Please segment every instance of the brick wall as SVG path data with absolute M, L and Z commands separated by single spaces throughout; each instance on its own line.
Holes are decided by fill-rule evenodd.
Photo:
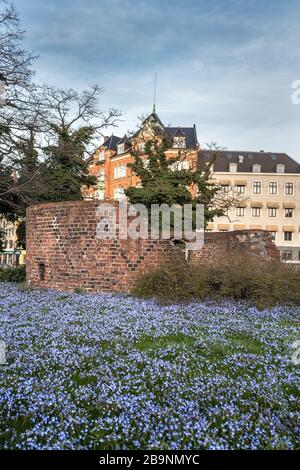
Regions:
M 116 239 L 101 240 L 96 238 L 96 229 L 100 219 L 97 215 L 97 208 L 100 202 L 80 201 L 81 202 L 53 203 L 31 206 L 27 211 L 26 225 L 27 229 L 26 242 L 27 259 L 26 270 L 27 285 L 37 287 L 49 287 L 64 290 L 73 290 L 78 288 L 90 291 L 129 291 L 133 285 L 135 276 L 150 270 L 159 264 L 164 258 L 173 255 L 174 248 L 168 240 L 118 240 L 118 226 Z
M 123 291 L 128 292 L 134 284 L 135 277 L 153 269 L 168 258 L 174 259 L 175 252 L 184 257 L 185 253 L 168 240 L 119 240 L 119 228 L 117 224 L 116 239 L 101 240 L 96 237 L 96 232 L 100 219 L 97 210 L 100 201 L 79 201 L 77 202 L 51 203 L 28 207 L 26 223 L 27 231 L 26 248 L 27 252 L 26 277 L 28 286 L 39 287 L 49 287 L 61 290 L 69 290 L 82 289 L 89 291 Z M 241 231 L 235 232 L 205 234 L 205 247 L 199 252 L 193 251 L 188 252 L 188 260 L 192 262 L 208 262 L 217 258 L 230 250 L 241 249 L 253 254 L 276 257 L 278 252 L 266 232 Z
M 220 232 L 205 233 L 205 243 L 203 249 L 199 251 L 189 251 L 188 258 L 189 262 L 206 263 L 212 262 L 221 257 L 231 254 L 241 253 L 269 258 L 279 259 L 280 257 L 279 252 L 271 238 L 269 232 L 261 230 L 240 230 L 236 231 Z

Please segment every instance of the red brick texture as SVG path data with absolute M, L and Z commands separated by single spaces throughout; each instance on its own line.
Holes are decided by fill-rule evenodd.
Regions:
M 32 206 L 27 210 L 26 226 L 27 230 L 26 249 L 27 258 L 26 269 L 27 286 L 52 288 L 60 290 L 70 290 L 81 289 L 92 292 L 103 291 L 120 291 L 129 292 L 134 284 L 135 278 L 163 263 L 165 259 L 172 259 L 177 252 L 182 258 L 186 255 L 169 240 L 120 240 L 117 226 L 116 239 L 108 239 L 102 240 L 96 237 L 96 230 L 100 219 L 96 209 L 100 206 L 99 201 L 77 201 L 75 202 L 51 203 Z M 205 235 L 205 244 L 201 251 L 190 251 L 187 258 L 191 262 L 208 262 L 216 259 L 231 250 L 240 249 L 244 250 L 248 253 L 272 257 L 279 256 L 276 248 L 267 232 L 249 231 L 238 231 L 240 232 L 210 233 Z
M 203 249 L 198 251 L 194 250 L 189 252 L 188 259 L 190 262 L 205 263 L 213 262 L 219 258 L 231 254 L 233 256 L 237 253 L 243 253 L 250 256 L 250 255 L 261 256 L 267 258 L 280 259 L 280 255 L 276 246 L 272 240 L 269 232 L 261 230 L 242 230 L 238 231 L 234 231 L 209 233 L 205 233 L 205 241 Z

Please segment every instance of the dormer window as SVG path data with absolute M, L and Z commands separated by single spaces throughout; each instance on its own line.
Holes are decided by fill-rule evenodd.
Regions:
M 276 172 L 279 173 L 284 173 L 285 171 L 285 165 L 283 164 L 277 164 L 276 167 Z
M 183 136 L 174 136 L 173 139 L 173 148 L 186 148 L 186 138 Z
M 145 150 L 145 142 L 140 142 L 138 145 L 138 149 L 140 152 L 144 152 Z
M 243 155 L 239 155 L 238 159 L 239 157 L 239 163 L 241 163 L 241 165 L 244 161 L 244 156 Z
M 125 143 L 120 143 L 122 144 L 118 144 L 117 147 L 117 153 L 118 155 L 124 153 L 125 151 Z
M 254 164 L 252 167 L 252 172 L 255 173 L 260 173 L 261 171 L 261 165 L 259 164 Z
M 99 152 L 99 156 L 98 159 L 99 157 L 99 162 L 101 162 L 105 160 L 105 152 L 106 151 L 102 150 Z
M 175 162 L 170 165 L 170 169 L 173 171 L 188 170 L 189 168 L 189 164 L 188 160 L 183 160 L 181 161 Z
M 237 172 L 237 164 L 235 163 L 230 163 L 229 166 L 229 171 L 232 172 Z

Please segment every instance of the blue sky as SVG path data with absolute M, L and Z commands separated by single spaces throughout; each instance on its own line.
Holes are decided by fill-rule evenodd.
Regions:
M 171 0 L 50 0 L 14 0 L 26 33 L 26 46 L 40 55 L 36 65 L 36 80 L 56 85 L 81 89 L 97 82 L 106 89 L 102 101 L 102 108 L 115 107 L 122 109 L 124 122 L 113 133 L 122 135 L 126 130 L 135 128 L 138 115 L 150 113 L 152 106 L 154 72 L 158 72 L 157 112 L 164 123 L 185 126 L 196 124 L 200 145 L 213 141 L 232 150 L 249 150 L 284 151 L 300 161 L 300 106 L 291 102 L 291 85 L 294 80 L 300 80 L 300 0 Z

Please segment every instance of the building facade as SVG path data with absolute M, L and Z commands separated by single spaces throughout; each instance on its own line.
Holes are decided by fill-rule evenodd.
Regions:
M 17 249 L 17 223 L 12 222 L 8 221 L 3 217 L 0 221 L 0 230 L 2 234 L 3 245 L 0 254 L 0 267 L 15 267 L 21 264 L 25 264 L 25 251 Z
M 142 124 L 140 130 L 129 139 L 126 135 L 121 138 L 113 135 L 105 138 L 103 143 L 89 160 L 90 173 L 97 177 L 98 182 L 96 187 L 89 190 L 84 189 L 84 197 L 87 199 L 120 199 L 124 198 L 124 190 L 130 186 L 135 186 L 139 184 L 138 178 L 132 174 L 127 165 L 132 161 L 131 153 L 133 149 L 140 154 L 141 158 L 147 158 L 144 152 L 145 142 L 160 135 L 165 135 L 170 143 L 170 148 L 167 152 L 167 156 L 172 157 L 177 155 L 184 150 L 184 160 L 182 163 L 182 168 L 196 168 L 199 148 L 195 125 L 191 127 L 165 127 L 160 120 L 154 111 Z
M 290 157 L 283 153 L 232 151 L 215 152 L 204 150 L 199 153 L 199 162 L 200 166 L 213 160 L 213 180 L 220 185 L 224 195 L 231 191 L 243 196 L 243 202 L 229 210 L 227 216 L 218 218 L 208 225 L 207 230 L 212 231 L 225 231 L 251 229 L 256 230 L 266 230 L 271 232 L 273 239 L 279 250 L 284 261 L 295 262 L 300 262 L 300 165 Z
M 206 227 L 208 232 L 220 232 L 249 229 L 256 230 L 266 230 L 271 232 L 274 241 L 280 251 L 282 259 L 289 262 L 300 262 L 300 164 L 284 153 L 229 151 L 216 151 L 200 149 L 197 139 L 196 127 L 165 127 L 154 111 L 142 124 L 141 128 L 132 138 L 112 136 L 105 138 L 103 143 L 89 160 L 90 173 L 96 176 L 98 180 L 96 189 L 84 190 L 84 197 L 90 199 L 121 199 L 125 197 L 124 190 L 130 186 L 135 186 L 139 184 L 138 178 L 132 174 L 127 166 L 132 160 L 131 154 L 132 148 L 143 156 L 145 141 L 153 136 L 153 133 L 162 133 L 169 138 L 170 148 L 166 153 L 171 157 L 176 155 L 184 149 L 184 159 L 181 163 L 182 167 L 191 169 L 202 168 L 211 163 L 212 181 L 220 186 L 220 192 L 226 197 L 230 194 L 235 194 L 239 203 L 230 208 L 226 216 L 217 218 Z

